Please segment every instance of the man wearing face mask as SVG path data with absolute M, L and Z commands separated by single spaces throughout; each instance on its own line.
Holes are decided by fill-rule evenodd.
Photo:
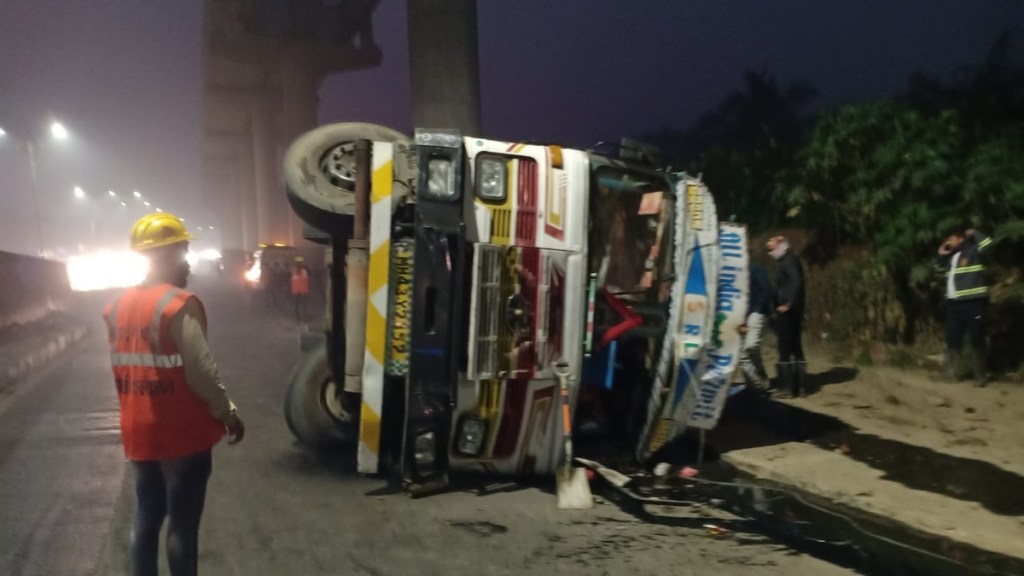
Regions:
M 777 369 L 780 389 L 783 394 L 787 392 L 794 397 L 803 396 L 806 392 L 806 363 L 802 346 L 801 337 L 805 295 L 803 267 L 798 257 L 791 251 L 787 239 L 782 235 L 773 237 L 765 244 L 770 256 L 778 262 L 778 275 L 775 284 L 775 307 L 779 357 Z
M 987 385 L 989 378 L 986 372 L 986 351 L 984 331 L 984 322 L 988 296 L 984 267 L 979 256 L 992 242 L 991 238 L 973 229 L 968 229 L 963 233 L 954 233 L 937 249 L 939 265 L 947 271 L 946 293 L 947 313 L 946 321 L 947 355 L 946 359 L 947 377 L 951 380 L 956 380 L 956 370 L 965 332 L 969 335 L 974 355 L 974 369 L 975 383 L 978 387 Z
M 125 453 L 134 471 L 137 506 L 132 533 L 131 567 L 133 576 L 157 575 L 160 530 L 166 516 L 169 520 L 166 544 L 167 559 L 172 576 L 190 576 L 198 573 L 198 533 L 212 461 L 211 450 L 227 432 L 232 445 L 244 437 L 245 427 L 221 383 L 218 372 L 207 345 L 205 309 L 195 295 L 184 290 L 190 270 L 186 257 L 190 236 L 180 218 L 168 213 L 153 213 L 138 220 L 131 231 L 131 248 L 149 260 L 149 272 L 143 284 L 128 289 L 105 309 L 104 316 L 108 327 L 112 366 L 119 399 L 121 434 Z

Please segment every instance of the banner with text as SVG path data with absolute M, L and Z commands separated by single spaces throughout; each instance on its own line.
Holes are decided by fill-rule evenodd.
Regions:
M 749 295 L 748 260 L 746 228 L 743 224 L 721 223 L 719 227 L 719 242 L 720 250 L 714 320 L 711 332 L 706 367 L 695 392 L 696 402 L 687 417 L 687 426 L 703 429 L 710 429 L 715 427 L 727 400 L 732 379 L 738 365 L 742 342 L 742 337 L 738 330 L 745 322 Z

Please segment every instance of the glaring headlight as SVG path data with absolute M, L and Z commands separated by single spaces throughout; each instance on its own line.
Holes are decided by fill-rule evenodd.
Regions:
M 71 289 L 75 291 L 103 290 L 113 288 L 122 288 L 137 285 L 145 279 L 149 268 L 149 260 L 136 252 L 126 251 L 112 252 L 107 250 L 94 253 L 70 257 L 65 265 Z
M 486 436 L 487 425 L 485 421 L 477 418 L 466 418 L 462 420 L 459 430 L 458 440 L 456 449 L 458 453 L 468 456 L 478 456 L 482 453 Z
M 434 465 L 435 455 L 435 449 L 436 445 L 434 432 L 427 432 L 417 435 L 415 442 L 415 450 L 414 454 L 416 463 L 419 467 L 428 467 Z
M 201 259 L 210 260 L 217 260 L 222 258 L 221 254 L 218 250 L 211 248 L 202 251 L 199 255 Z
M 261 270 L 258 266 L 254 266 L 244 273 L 245 279 L 252 283 L 258 283 L 261 277 Z
M 452 171 L 452 164 L 449 159 L 441 158 L 431 158 L 428 162 L 428 190 L 430 195 L 436 198 L 445 199 L 453 197 L 455 193 L 454 186 L 454 175 Z
M 504 200 L 506 193 L 506 164 L 503 159 L 496 157 L 484 157 L 480 160 L 477 178 L 477 194 L 481 199 L 490 200 Z

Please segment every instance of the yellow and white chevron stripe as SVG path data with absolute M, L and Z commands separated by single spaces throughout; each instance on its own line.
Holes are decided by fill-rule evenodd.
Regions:
M 393 154 L 393 145 L 389 143 L 375 142 L 373 146 L 373 173 L 371 182 L 368 287 L 368 300 L 359 441 L 357 468 L 360 473 L 378 473 L 380 445 L 381 416 L 384 380 L 384 369 L 387 323 L 391 219 L 392 214 Z

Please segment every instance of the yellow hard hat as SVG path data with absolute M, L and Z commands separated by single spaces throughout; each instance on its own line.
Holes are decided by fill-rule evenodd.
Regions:
M 192 239 L 187 230 L 183 221 L 178 217 L 172 214 L 164 212 L 156 212 L 142 217 L 133 225 L 131 233 L 131 250 L 141 251 L 187 241 Z

